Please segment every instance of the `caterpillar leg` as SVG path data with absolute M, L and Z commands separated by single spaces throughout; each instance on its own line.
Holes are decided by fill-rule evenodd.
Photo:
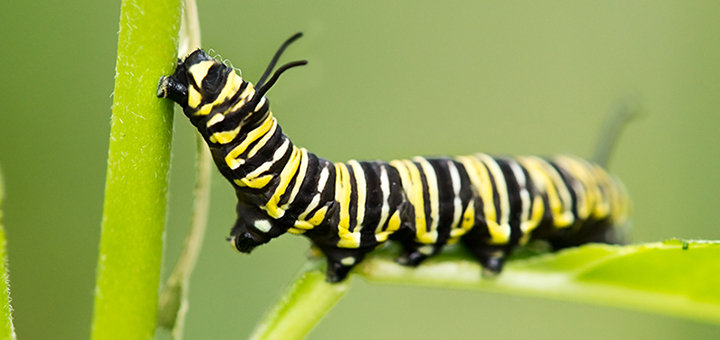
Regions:
M 416 242 L 415 237 L 415 233 L 409 229 L 402 229 L 391 236 L 391 239 L 401 244 L 403 249 L 402 253 L 395 259 L 395 262 L 401 265 L 415 267 L 417 266 L 429 257 L 439 253 L 446 242 L 431 244 L 424 244 Z
M 493 245 L 489 244 L 490 240 L 489 236 L 486 231 L 481 231 L 480 228 L 474 228 L 462 237 L 462 242 L 467 248 L 477 259 L 483 268 L 483 276 L 491 277 L 499 274 L 502 270 L 508 255 L 510 254 L 513 247 L 509 244 L 497 245 Z
M 410 244 L 404 244 L 404 249 L 400 256 L 395 260 L 398 264 L 415 267 L 417 266 L 429 257 L 438 253 L 442 247 L 442 246 L 434 244 L 423 244 L 414 243 Z
M 475 257 L 476 257 L 483 268 L 483 275 L 492 277 L 500 273 L 502 270 L 509 252 L 506 246 L 473 245 L 468 247 Z
M 327 281 L 331 283 L 336 283 L 345 280 L 351 269 L 353 268 L 364 259 L 365 255 L 374 249 L 352 249 L 332 247 L 327 247 L 319 246 L 320 250 L 324 253 L 327 259 Z

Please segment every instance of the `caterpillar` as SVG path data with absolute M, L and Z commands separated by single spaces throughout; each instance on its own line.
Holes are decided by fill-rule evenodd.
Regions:
M 602 166 L 571 156 L 558 156 L 553 158 L 492 156 L 481 154 L 457 157 L 416 157 L 409 160 L 331 162 L 293 144 L 283 132 L 269 108 L 269 102 L 265 95 L 284 71 L 308 62 L 296 61 L 281 66 L 268 78 L 284 50 L 302 34 L 298 33 L 283 43 L 256 84 L 246 81 L 231 68 L 215 60 L 199 48 L 178 62 L 174 75 L 160 78 L 157 96 L 175 101 L 206 141 L 219 171 L 232 185 L 237 195 L 237 218 L 228 239 L 239 252 L 246 253 L 285 233 L 305 235 L 327 256 L 327 281 L 340 282 L 370 252 L 391 240 L 398 242 L 403 249 L 397 260 L 399 264 L 414 266 L 439 253 L 445 245 L 462 242 L 477 259 L 487 273 L 500 273 L 506 259 L 515 248 L 532 240 L 545 240 L 557 249 L 593 242 L 620 243 L 621 227 L 627 219 L 629 200 L 622 183 L 607 173 Z

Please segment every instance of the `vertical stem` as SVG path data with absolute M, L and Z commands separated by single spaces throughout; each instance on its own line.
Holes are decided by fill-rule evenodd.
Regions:
M 176 61 L 177 34 L 180 22 L 181 0 L 122 0 L 115 84 L 100 249 L 97 272 L 92 333 L 92 339 L 151 339 L 155 331 L 159 280 L 166 209 L 167 181 L 169 166 L 172 124 L 172 107 L 170 102 L 156 98 L 157 81 L 161 76 L 172 72 Z
M 201 249 L 207 224 L 207 219 L 209 208 L 209 199 L 211 171 L 211 156 L 201 136 L 197 133 L 196 178 L 196 184 L 194 195 L 193 214 L 190 231 L 186 238 L 182 252 L 160 296 L 159 303 L 158 326 L 172 330 L 174 340 L 182 339 L 185 317 L 188 307 L 188 293 L 190 276 L 193 270 Z
M 0 294 L 0 339 L 5 340 L 12 340 L 16 339 L 14 328 L 12 321 L 12 308 L 10 304 L 10 299 L 9 274 L 7 264 L 7 256 L 6 239 L 3 225 L 2 224 L 2 210 L 0 210 Z M 4 187 L 2 171 L 0 171 L 0 206 L 1 208 L 4 196 Z
M 186 238 L 182 252 L 168 280 L 161 293 L 158 305 L 159 305 L 158 326 L 172 330 L 173 339 L 182 340 L 186 313 L 189 307 L 188 302 L 189 281 L 201 249 L 207 224 L 210 197 L 211 163 L 211 155 L 201 135 L 196 132 L 196 184 L 194 194 L 193 212 L 190 231 Z M 200 47 L 200 31 L 196 0 L 185 0 L 185 9 L 182 20 L 179 55 L 181 59 L 191 51 Z

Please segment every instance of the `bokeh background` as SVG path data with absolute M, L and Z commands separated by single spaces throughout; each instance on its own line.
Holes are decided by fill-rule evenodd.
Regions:
M 671 238 L 720 239 L 720 157 L 720 1 L 554 1 L 543 4 L 527 1 L 289 1 L 199 0 L 203 45 L 241 68 L 245 77 L 256 81 L 280 42 L 299 30 L 307 35 L 289 49 L 283 60 L 309 59 L 309 66 L 287 72 L 269 94 L 274 112 L 292 141 L 330 160 L 403 158 L 416 155 L 465 154 L 481 151 L 496 154 L 545 154 L 566 153 L 589 156 L 603 121 L 617 100 L 632 92 L 639 95 L 647 115 L 627 128 L 614 154 L 611 170 L 624 180 L 634 200 L 634 241 L 647 242 Z M 7 1 L 0 2 L 0 159 L 6 182 L 3 222 L 7 230 L 15 324 L 20 339 L 84 339 L 89 336 L 103 194 L 120 1 Z M 580 338 L 589 339 L 718 339 L 719 326 L 617 309 L 532 298 L 449 290 L 370 285 L 356 278 L 349 293 L 308 338 L 313 339 L 510 339 Z M 246 337 L 265 310 L 303 262 L 309 243 L 302 237 L 283 237 L 248 256 L 236 254 L 223 240 L 234 220 L 234 196 L 230 186 L 214 173 L 210 226 L 191 286 L 186 339 L 236 339 Z M 164 278 L 178 255 L 188 225 L 193 183 L 194 136 L 184 116 L 176 115 Z

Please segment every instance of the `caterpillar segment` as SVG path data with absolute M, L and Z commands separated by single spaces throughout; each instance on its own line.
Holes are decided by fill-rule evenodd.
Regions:
M 331 162 L 294 145 L 282 131 L 271 111 L 265 94 L 285 69 L 306 64 L 302 61 L 283 65 L 265 82 L 284 49 L 300 35 L 291 36 L 282 46 L 255 87 L 231 69 L 198 49 L 178 63 L 175 74 L 160 79 L 157 95 L 177 102 L 208 144 L 218 169 L 235 189 L 237 198 L 237 219 L 228 239 L 238 251 L 245 253 L 285 233 L 300 234 L 309 238 L 327 257 L 327 279 L 331 282 L 341 282 L 366 254 L 392 239 L 404 247 L 396 262 L 417 267 L 423 260 L 440 252 L 445 245 L 461 242 L 474 254 L 487 272 L 499 274 L 507 257 L 516 247 L 534 239 L 545 239 L 557 249 L 589 242 L 618 242 L 614 229 L 624 224 L 627 217 L 628 199 L 623 185 L 599 166 L 569 155 L 546 159 L 537 157 L 495 157 L 483 154 L 455 157 L 416 157 L 409 160 Z

